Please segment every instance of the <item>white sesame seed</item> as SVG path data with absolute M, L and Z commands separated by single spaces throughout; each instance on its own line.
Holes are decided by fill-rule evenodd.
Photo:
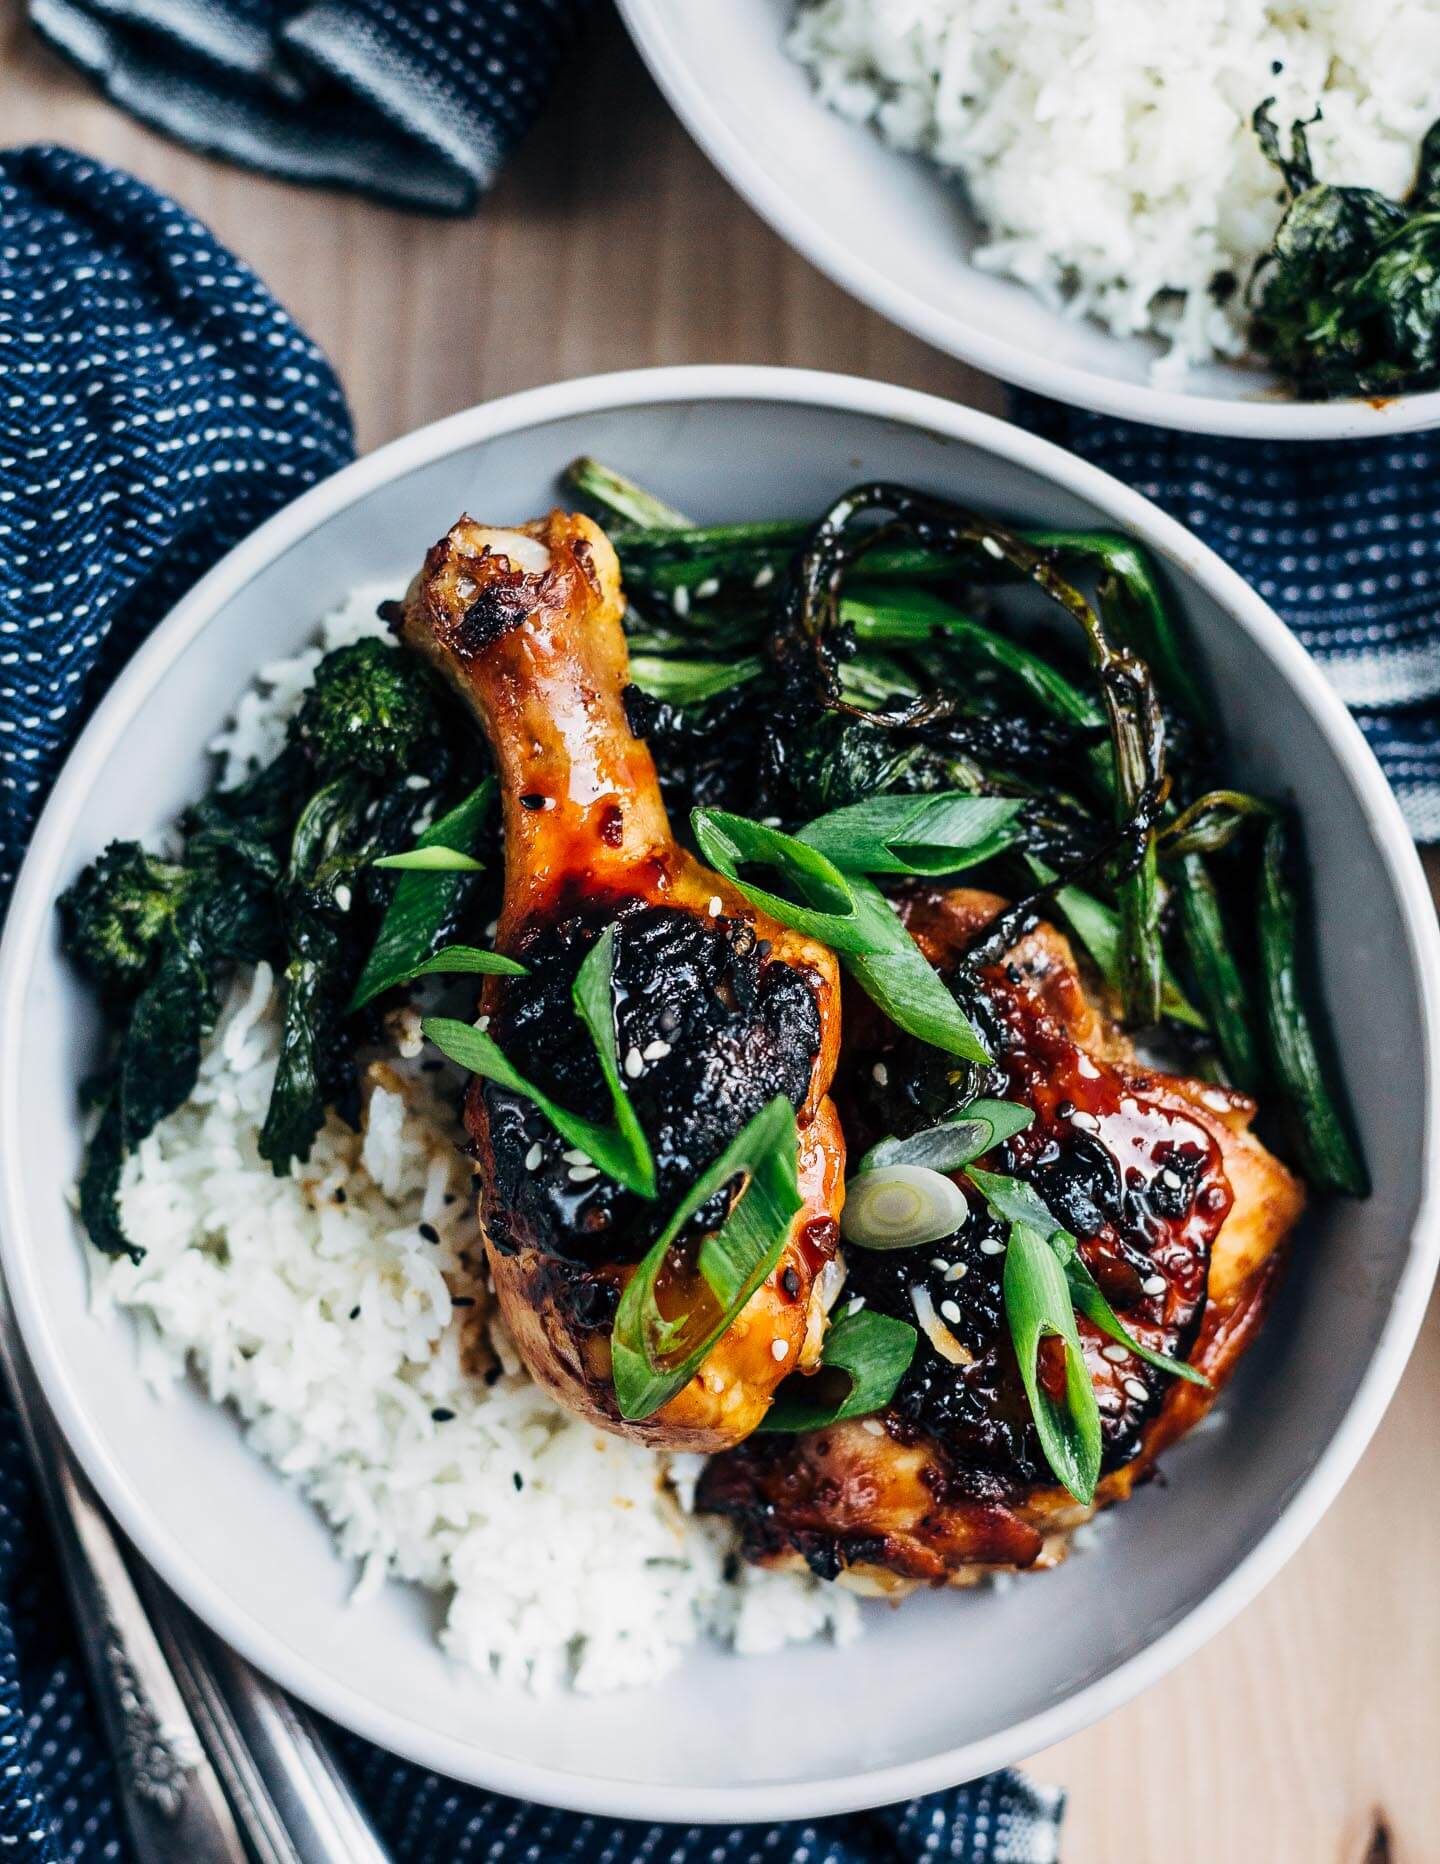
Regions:
M 762 825 L 771 828 L 778 828 L 781 823 L 781 817 L 777 815 L 773 815 L 762 818 Z
M 772 1357 L 777 1361 L 782 1361 L 788 1356 L 789 1346 L 788 1342 L 782 1339 L 774 1339 L 771 1347 Z
M 948 1282 L 955 1282 L 964 1278 L 968 1271 L 967 1266 L 964 1262 L 957 1262 L 946 1271 L 944 1279 Z
M 543 1158 L 543 1146 L 538 1142 L 534 1142 L 527 1152 L 524 1162 L 526 1171 L 533 1172 L 539 1168 Z
M 592 1165 L 573 1165 L 569 1168 L 568 1175 L 569 1180 L 577 1184 L 588 1182 L 599 1176 L 599 1169 Z
M 1170 1168 L 1165 1168 L 1159 1174 L 1160 1182 L 1168 1188 L 1177 1190 L 1183 1186 L 1183 1180 L 1179 1173 Z
M 980 1244 L 981 1253 L 991 1257 L 1004 1253 L 1005 1245 L 1002 1241 L 992 1238 L 985 1238 Z
M 498 919 L 491 921 L 485 929 L 485 937 L 488 939 L 493 939 L 498 931 Z
M 405 786 L 408 790 L 415 791 L 422 790 L 429 787 L 430 779 L 422 775 L 413 774 L 406 777 Z
M 872 1068 L 872 1078 L 877 1085 L 883 1088 L 887 1086 L 889 1081 L 888 1070 L 885 1063 L 881 1061 L 874 1064 Z
M 569 1164 L 583 1166 L 593 1162 L 588 1154 L 583 1149 L 577 1147 L 564 1150 L 561 1157 Z
M 671 603 L 674 612 L 682 617 L 688 615 L 690 608 L 690 591 L 682 584 L 676 588 L 672 594 Z
M 1128 1375 L 1123 1381 L 1123 1388 L 1128 1395 L 1137 1400 L 1143 1401 L 1149 1397 L 1148 1389 L 1139 1379 Z
M 1095 1116 L 1083 1110 L 1076 1110 L 1071 1116 L 1072 1124 L 1086 1131 L 1099 1131 L 1099 1121 Z
M 476 1030 L 482 1033 L 488 1032 L 490 1024 L 490 1016 L 487 1014 L 483 1014 L 476 1018 L 473 1025 Z
M 961 1311 L 957 1303 L 950 1299 L 945 1299 L 940 1305 L 939 1311 L 944 1318 L 953 1323 L 959 1323 L 961 1319 Z
M 943 1258 L 936 1257 L 930 1259 L 930 1266 L 938 1271 L 944 1272 L 948 1271 L 949 1263 Z
M 1146 1277 L 1141 1284 L 1142 1292 L 1152 1296 L 1162 1294 L 1166 1291 L 1167 1285 L 1165 1277 L 1157 1273 Z
M 859 1312 L 865 1307 L 867 1297 L 857 1296 L 851 1300 L 846 1310 L 847 1315 L 853 1315 Z
M 643 1071 L 644 1063 L 641 1053 L 638 1047 L 632 1045 L 625 1055 L 624 1062 L 624 1070 L 627 1076 L 632 1079 L 638 1078 Z
M 646 1061 L 655 1061 L 667 1057 L 671 1052 L 671 1044 L 660 1038 L 655 1038 L 646 1045 L 642 1052 L 642 1058 Z
M 694 590 L 694 594 L 697 599 L 706 600 L 711 598 L 718 594 L 720 586 L 719 579 L 715 577 L 710 577 L 701 581 Z
M 997 560 L 1003 560 L 1005 555 L 1003 548 L 994 537 L 987 535 L 980 539 L 981 547 L 993 558 Z
M 708 904 L 708 914 L 711 918 L 720 916 L 722 908 L 722 902 L 719 895 L 712 895 Z
M 869 1434 L 879 1437 L 884 1435 L 884 1428 L 874 1417 L 863 1420 L 863 1428 Z
M 342 884 L 336 887 L 334 894 L 335 905 L 340 912 L 345 913 L 351 909 L 353 898 L 352 892 L 349 886 Z
M 1111 1343 L 1104 1346 L 1101 1350 L 1104 1358 L 1112 1363 L 1118 1364 L 1123 1362 L 1130 1357 L 1128 1349 L 1117 1343 Z
M 757 589 L 762 589 L 768 586 L 775 580 L 775 568 L 767 563 L 758 570 L 753 580 L 753 586 Z

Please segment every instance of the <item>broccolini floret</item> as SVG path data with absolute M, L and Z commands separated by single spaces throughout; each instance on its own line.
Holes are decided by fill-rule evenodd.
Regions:
M 444 750 L 444 723 L 434 682 L 421 663 L 377 638 L 367 638 L 331 652 L 320 664 L 293 726 L 294 737 L 309 751 L 322 778 L 357 770 L 380 780 L 419 770 L 428 774 Z
M 162 940 L 193 883 L 188 869 L 159 859 L 136 842 L 113 841 L 59 899 L 65 952 L 105 990 L 130 992 L 142 984 Z

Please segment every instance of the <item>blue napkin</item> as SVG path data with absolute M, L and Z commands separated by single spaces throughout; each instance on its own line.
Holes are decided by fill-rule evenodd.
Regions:
M 1017 397 L 1016 414 L 1023 424 L 1093 462 L 1160 504 L 1225 558 L 1283 617 L 1352 710 L 1390 781 L 1417 841 L 1440 841 L 1440 435 L 1431 431 L 1375 441 L 1310 444 L 1221 440 L 1132 424 L 1024 395 Z
M 0 905 L 47 789 L 78 726 L 136 644 L 194 579 L 273 510 L 350 459 L 354 447 L 344 399 L 330 366 L 257 280 L 182 209 L 130 178 L 61 149 L 25 149 L 0 156 Z M 969 1864 L 1054 1864 L 1063 1795 L 1011 1773 L 855 1818 L 727 1830 L 633 1825 L 554 1812 L 455 1785 L 337 1731 L 339 1750 L 397 1858 L 426 1864 L 472 1856 L 500 1864 L 647 1860 L 649 1864 L 899 1864 L 939 1856 Z M 125 1855 L 109 1764 L 92 1710 L 13 1415 L 0 1405 L 0 1854 L 77 1863 Z
M 403 206 L 455 214 L 470 211 L 495 179 L 509 151 L 536 117 L 588 0 L 279 0 L 28 0 L 32 24 L 55 49 L 94 78 L 121 107 L 190 145 L 296 181 L 345 186 Z

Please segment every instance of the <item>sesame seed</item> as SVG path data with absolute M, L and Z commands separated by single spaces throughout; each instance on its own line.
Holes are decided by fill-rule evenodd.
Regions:
M 498 931 L 498 919 L 494 919 L 485 927 L 485 937 L 488 939 L 493 939 Z
M 777 1361 L 782 1361 L 788 1356 L 789 1348 L 788 1342 L 782 1339 L 776 1339 L 772 1342 L 771 1349 L 772 1357 Z
M 642 1056 L 645 1061 L 655 1061 L 667 1057 L 671 1052 L 671 1044 L 658 1037 L 648 1043 L 642 1051 Z
M 712 895 L 708 904 L 708 915 L 713 918 L 720 915 L 722 908 L 722 903 L 721 898 L 717 895 Z
M 632 1045 L 625 1055 L 624 1062 L 624 1070 L 627 1076 L 632 1079 L 638 1078 L 643 1071 L 644 1065 L 643 1057 L 638 1047 Z
M 490 1016 L 487 1014 L 483 1014 L 476 1018 L 473 1026 L 479 1032 L 484 1033 L 488 1031 L 490 1024 Z
M 1082 1110 L 1078 1110 L 1070 1117 L 1073 1125 L 1087 1131 L 1099 1131 L 1099 1121 L 1095 1116 Z
M 981 547 L 993 558 L 997 560 L 1004 560 L 1004 549 L 994 537 L 987 535 L 980 539 Z
M 523 1491 L 524 1485 L 523 1477 L 520 1472 L 516 1471 L 512 1473 L 512 1479 L 513 1485 L 517 1493 Z
M 1168 1188 L 1173 1189 L 1180 1189 L 1184 1182 L 1179 1173 L 1170 1168 L 1165 1168 L 1159 1174 L 1160 1182 Z
M 981 1253 L 988 1256 L 995 1256 L 1005 1252 L 1005 1244 L 998 1239 L 986 1238 L 980 1244 Z
M 431 1413 L 432 1419 L 438 1423 L 442 1423 L 453 1420 L 456 1415 L 453 1410 L 443 1407 L 435 1407 Z
M 762 818 L 762 825 L 771 828 L 778 828 L 781 823 L 781 817 L 777 815 L 772 815 Z
M 887 1066 L 882 1060 L 874 1064 L 872 1068 L 872 1078 L 877 1085 L 883 1088 L 887 1086 L 889 1079 Z
M 1111 1343 L 1106 1345 L 1101 1349 L 1103 1357 L 1112 1363 L 1120 1364 L 1130 1357 L 1128 1349 L 1117 1343 Z
M 342 884 L 336 887 L 334 894 L 335 904 L 339 911 L 343 913 L 350 911 L 353 901 L 353 895 L 349 886 Z
M 1128 1375 L 1123 1381 L 1123 1388 L 1128 1395 L 1137 1400 L 1143 1401 L 1149 1397 L 1148 1389 L 1139 1379 Z
M 859 1313 L 866 1305 L 866 1299 L 863 1295 L 852 1298 L 846 1311 L 848 1316 Z
M 863 1421 L 863 1428 L 867 1433 L 877 1437 L 885 1435 L 883 1427 L 875 1418 L 870 1418 Z
M 406 777 L 405 786 L 408 790 L 418 791 L 429 787 L 430 780 L 423 775 L 413 774 Z
M 525 1157 L 524 1164 L 527 1171 L 534 1172 L 541 1164 L 543 1157 L 543 1148 L 539 1142 L 535 1142 L 530 1147 Z
M 719 591 L 720 586 L 719 579 L 715 577 L 710 577 L 703 580 L 696 586 L 694 594 L 697 599 L 704 600 L 714 597 Z
M 944 1272 L 948 1271 L 949 1263 L 943 1258 L 936 1257 L 930 1259 L 930 1266 L 938 1271 Z
M 1164 1276 L 1157 1273 L 1146 1277 L 1141 1284 L 1142 1292 L 1152 1296 L 1162 1294 L 1166 1291 L 1167 1283 Z
M 775 568 L 767 563 L 758 570 L 753 580 L 753 586 L 757 589 L 762 589 L 768 586 L 775 580 Z
M 672 607 L 675 613 L 683 617 L 689 613 L 690 607 L 690 591 L 682 584 L 674 590 L 671 600 Z
M 598 1168 L 592 1165 L 574 1165 L 569 1168 L 568 1175 L 569 1180 L 577 1184 L 589 1182 L 600 1175 Z
M 963 1262 L 957 1262 L 946 1271 L 944 1279 L 948 1282 L 954 1282 L 963 1279 L 968 1271 L 968 1266 Z
M 958 1323 L 961 1319 L 961 1312 L 956 1302 L 950 1299 L 945 1299 L 940 1305 L 939 1311 L 944 1318 L 953 1323 Z
M 585 1165 L 592 1162 L 589 1154 L 579 1147 L 565 1150 L 561 1155 L 566 1163 L 577 1165 Z
M 427 1222 L 423 1222 L 418 1225 L 418 1232 L 422 1239 L 431 1245 L 438 1244 L 440 1240 L 439 1233 L 435 1226 Z

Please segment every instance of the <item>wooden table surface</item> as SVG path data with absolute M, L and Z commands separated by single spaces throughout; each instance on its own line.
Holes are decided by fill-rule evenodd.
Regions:
M 437 221 L 268 181 L 176 148 L 120 115 L 29 38 L 16 0 L 0 0 L 0 136 L 6 144 L 57 140 L 129 169 L 173 194 L 249 261 L 334 360 L 352 400 L 362 451 L 426 421 L 511 390 L 589 372 L 652 364 L 740 361 L 807 365 L 885 378 L 994 410 L 1004 406 L 998 385 L 891 327 L 821 278 L 754 217 L 689 142 L 608 17 L 595 21 L 578 71 L 475 220 Z M 1034 1758 L 1033 1773 L 1068 1788 L 1065 1864 L 1381 1864 L 1440 1860 L 1440 1585 L 1429 1555 L 1440 1539 L 1440 1322 L 1434 1309 L 1394 1405 L 1348 1487 L 1300 1554 L 1238 1620 L 1169 1678 L 1098 1726 Z

